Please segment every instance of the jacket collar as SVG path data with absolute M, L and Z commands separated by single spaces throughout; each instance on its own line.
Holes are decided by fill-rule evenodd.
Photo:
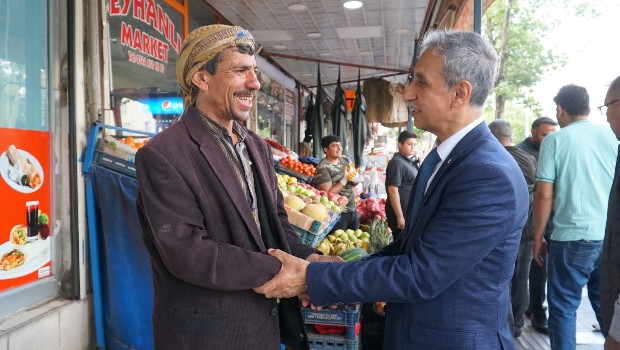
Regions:
M 456 145 L 448 155 L 437 172 L 424 195 L 420 206 L 423 206 L 433 193 L 438 183 L 446 172 L 462 157 L 469 153 L 469 150 L 473 147 L 479 144 L 491 134 L 487 125 L 484 122 L 479 124 L 462 138 Z M 419 231 L 414 233 L 413 230 L 419 217 L 419 212 L 417 217 L 413 218 L 411 223 L 407 223 L 405 235 L 402 235 L 401 251 L 405 251 L 409 241 L 410 242 L 415 242 L 415 238 L 410 237 L 415 235 L 416 237 L 423 233 Z
M 265 249 L 264 244 L 259 230 L 255 222 L 243 191 L 232 169 L 229 171 L 221 170 L 231 167 L 225 154 L 219 151 L 221 146 L 213 131 L 203 122 L 201 114 L 195 107 L 190 105 L 183 115 L 181 121 L 185 124 L 191 138 L 198 144 L 201 153 L 213 170 L 217 179 L 228 195 L 251 234 L 257 245 L 263 250 Z M 244 141 L 250 155 L 251 159 L 257 159 L 257 148 L 252 137 L 246 137 Z M 259 171 L 259 177 L 265 186 L 263 178 L 260 174 L 264 174 L 262 162 L 253 162 Z M 263 187 L 267 189 L 270 187 Z

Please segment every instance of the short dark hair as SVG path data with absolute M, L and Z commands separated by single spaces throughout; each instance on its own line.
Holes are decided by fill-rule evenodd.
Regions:
M 335 135 L 327 135 L 322 138 L 321 143 L 322 148 L 328 148 L 330 144 L 334 143 L 335 142 L 341 142 L 341 140 L 339 136 Z
M 506 141 L 510 142 L 512 138 L 512 129 L 510 123 L 505 120 L 501 119 L 497 119 L 493 121 L 488 125 L 491 132 L 496 138 L 502 142 Z
M 556 104 L 565 110 L 571 116 L 575 116 L 588 115 L 590 111 L 589 102 L 589 96 L 587 90 L 583 87 L 572 84 L 569 84 L 561 88 L 553 99 Z
M 546 124 L 547 125 L 557 126 L 558 125 L 557 121 L 547 117 L 540 117 L 535 120 L 534 121 L 531 126 L 531 129 L 537 129 L 541 126 L 540 125 Z
M 407 140 L 412 138 L 417 139 L 418 137 L 418 135 L 411 131 L 407 130 L 401 132 L 398 137 L 398 143 L 403 143 Z

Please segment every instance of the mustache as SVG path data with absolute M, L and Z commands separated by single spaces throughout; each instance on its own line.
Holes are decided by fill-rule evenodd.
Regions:
M 254 98 L 255 96 L 255 92 L 252 90 L 243 90 L 241 91 L 237 91 L 232 95 L 239 97 L 249 97 Z

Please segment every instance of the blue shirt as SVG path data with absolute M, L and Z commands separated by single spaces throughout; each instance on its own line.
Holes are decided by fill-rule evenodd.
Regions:
M 536 180 L 554 184 L 553 200 L 555 216 L 553 220 L 555 227 L 551 239 L 559 241 L 592 240 L 602 240 L 604 235 L 608 200 L 614 174 L 618 143 L 610 128 L 596 125 L 586 120 L 571 123 L 557 132 L 552 133 L 545 137 L 541 145 L 537 171 Z

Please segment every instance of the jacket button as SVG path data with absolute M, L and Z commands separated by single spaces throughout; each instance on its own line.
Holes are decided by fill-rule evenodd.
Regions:
M 270 312 L 271 316 L 275 316 L 274 317 L 278 315 L 278 311 L 277 308 L 273 307 L 275 308 L 271 308 Z

